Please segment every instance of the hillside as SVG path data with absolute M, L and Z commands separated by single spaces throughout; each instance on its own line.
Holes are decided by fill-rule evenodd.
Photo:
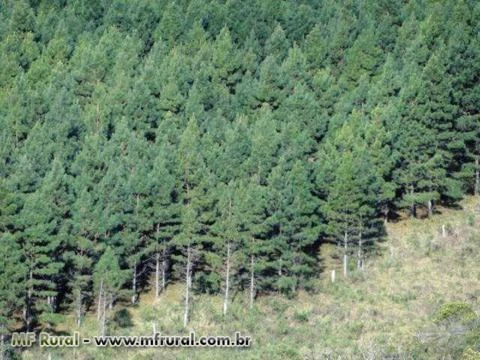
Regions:
M 467 198 L 480 197 L 480 2 L 475 0 L 137 0 L 2 0 L 0 8 L 0 358 L 20 355 L 6 346 L 23 331 L 34 335 L 71 333 L 78 326 L 85 334 L 106 337 L 117 333 L 178 332 L 195 327 L 200 332 L 230 332 L 237 328 L 257 339 L 257 346 L 248 351 L 228 351 L 233 357 L 274 358 L 316 357 L 328 352 L 354 358 L 376 351 L 373 357 L 403 356 L 436 358 L 443 350 L 454 358 L 480 350 L 472 327 L 476 327 L 476 246 L 472 214 L 458 210 Z M 106 349 L 105 358 L 137 355 L 124 349 L 117 354 Z M 167 356 L 197 357 L 196 352 L 182 351 Z M 211 350 L 207 353 L 222 359 L 227 354 Z M 330 284 L 333 269 L 337 280 Z
M 183 289 L 178 283 L 170 287 L 155 302 L 153 292 L 141 294 L 139 305 L 127 308 L 133 326 L 123 328 L 117 325 L 114 334 L 149 335 L 152 330 L 152 323 L 156 323 L 158 330 L 165 334 L 182 334 L 194 329 L 199 334 L 233 334 L 236 330 L 253 337 L 253 347 L 244 350 L 214 349 L 178 349 L 148 350 L 134 349 L 102 350 L 91 347 L 81 347 L 74 356 L 71 351 L 64 351 L 61 356 L 52 351 L 52 358 L 79 359 L 152 359 L 339 359 L 479 359 L 480 353 L 472 351 L 480 345 L 480 216 L 477 199 L 469 198 L 462 203 L 462 209 L 456 210 L 442 208 L 434 219 L 418 220 L 407 219 L 387 224 L 388 237 L 380 246 L 377 255 L 372 255 L 367 261 L 364 273 L 356 271 L 346 280 L 340 276 L 333 285 L 326 274 L 316 283 L 315 292 L 309 293 L 303 291 L 291 300 L 278 294 L 260 297 L 253 310 L 248 311 L 248 293 L 235 295 L 231 312 L 226 318 L 222 318 L 222 300 L 221 296 L 195 295 L 192 318 L 187 330 L 181 327 Z M 462 323 L 462 318 L 455 320 L 455 313 L 439 322 L 439 314 L 458 303 L 467 305 L 476 313 L 477 323 L 456 332 Z M 90 314 L 80 329 L 82 336 L 97 335 L 97 324 L 94 314 Z M 334 259 L 322 258 L 341 271 L 342 264 Z M 75 329 L 72 318 L 60 327 L 69 330 Z M 38 352 L 25 354 L 25 359 L 38 359 Z M 442 237 L 442 225 L 446 226 L 448 236 Z M 116 310 L 124 308 L 120 304 Z

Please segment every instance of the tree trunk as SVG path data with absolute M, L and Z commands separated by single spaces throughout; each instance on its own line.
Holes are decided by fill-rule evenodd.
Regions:
M 155 267 L 155 295 L 156 299 L 158 299 L 160 291 L 159 286 L 160 288 L 160 253 L 157 252 L 156 254 Z
M 474 192 L 475 196 L 479 196 L 480 194 L 480 156 L 477 155 L 475 158 L 475 183 Z
M 254 263 L 254 257 L 255 256 L 251 255 L 251 267 L 250 286 L 250 309 L 254 308 L 253 307 L 255 294 L 255 282 Z
M 79 328 L 81 324 L 82 316 L 82 294 L 81 289 L 78 290 L 77 299 L 76 303 L 77 301 L 76 307 L 77 305 L 76 312 L 76 320 L 77 328 Z
M 5 358 L 5 336 L 3 333 L 4 329 L 3 325 L 0 330 L 1 331 L 0 338 L 0 360 L 4 360 Z
M 388 222 L 389 214 L 389 210 L 388 206 L 385 206 L 383 209 L 384 220 L 384 224 L 385 226 Z
M 100 284 L 100 288 L 98 297 L 97 310 L 97 320 L 100 320 L 101 316 L 102 305 L 103 291 L 103 279 L 101 279 Z
M 188 245 L 187 250 L 187 256 L 186 277 L 186 288 L 185 299 L 184 320 L 184 327 L 186 327 L 188 323 L 189 317 L 189 301 L 191 282 L 191 250 L 190 245 Z
M 25 315 L 27 331 L 30 331 L 31 321 L 31 302 L 33 290 L 32 287 L 33 277 L 33 273 L 31 269 L 29 272 L 29 278 L 30 282 L 27 294 L 27 299 L 25 309 Z
M 359 243 L 358 252 L 357 257 L 358 255 L 357 264 L 357 269 L 362 270 L 363 270 L 363 261 L 362 256 L 363 258 L 362 247 L 362 232 L 360 232 L 359 235 Z
M 227 314 L 228 306 L 229 291 L 230 281 L 230 264 L 231 250 L 231 246 L 229 242 L 227 245 L 226 271 L 225 288 L 224 300 L 223 307 L 223 313 L 224 317 Z
M 162 292 L 165 291 L 166 285 L 166 269 L 167 265 L 166 254 L 166 248 L 163 249 L 162 267 Z
M 415 218 L 416 216 L 416 205 L 414 199 L 413 201 L 414 187 L 412 184 L 410 187 L 410 193 L 412 197 L 411 212 L 411 216 Z
M 280 278 L 282 275 L 282 259 L 280 256 L 279 261 L 279 265 L 278 274 Z M 283 227 L 279 226 L 279 234 L 281 238 L 282 236 L 282 228 Z
M 133 271 L 132 288 L 132 292 L 131 303 L 134 304 L 135 304 L 136 300 L 137 290 L 137 263 L 136 260 L 133 266 Z
M 348 253 L 347 255 L 348 247 L 348 234 L 349 233 L 345 232 L 344 239 L 344 248 L 343 265 L 343 269 L 344 277 L 347 277 L 348 273 Z
M 101 297 L 103 298 L 101 310 L 101 335 L 103 338 L 106 334 L 106 313 L 107 309 L 106 307 L 107 297 L 105 293 L 105 296 Z
M 428 200 L 428 204 L 427 202 L 428 208 L 428 216 L 431 217 L 433 216 L 433 202 L 432 200 Z

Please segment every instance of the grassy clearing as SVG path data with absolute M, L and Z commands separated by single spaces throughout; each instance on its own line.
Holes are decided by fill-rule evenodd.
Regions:
M 378 254 L 367 259 L 365 273 L 352 272 L 348 280 L 338 276 L 335 284 L 330 283 L 330 270 L 334 268 L 341 274 L 341 264 L 330 256 L 331 249 L 322 249 L 323 262 L 326 268 L 317 281 L 315 293 L 300 292 L 296 298 L 290 299 L 275 295 L 259 298 L 254 309 L 250 312 L 246 294 L 236 294 L 227 317 L 221 316 L 222 300 L 220 296 L 195 295 L 191 321 L 188 329 L 181 328 L 183 284 L 172 285 L 156 301 L 152 293 L 142 294 L 140 305 L 126 309 L 132 326 L 114 327 L 111 333 L 126 335 L 151 335 L 154 323 L 157 330 L 165 334 L 182 334 L 194 330 L 200 335 L 231 335 L 236 331 L 251 335 L 255 344 L 249 349 L 97 349 L 93 347 L 82 347 L 75 352 L 63 350 L 49 352 L 52 359 L 272 359 L 380 359 L 392 356 L 396 359 L 421 359 L 454 358 L 477 359 L 480 335 L 465 333 L 453 336 L 448 326 L 435 320 L 442 308 L 452 303 L 466 304 L 478 317 L 480 312 L 480 216 L 475 198 L 465 199 L 460 210 L 443 209 L 432 219 L 408 219 L 389 224 L 387 228 L 388 239 L 379 245 Z M 82 336 L 95 336 L 98 332 L 95 316 L 90 314 L 80 330 Z M 28 351 L 23 354 L 25 359 L 39 359 L 40 351 Z M 72 319 L 68 318 L 62 326 L 63 330 L 74 329 Z M 442 224 L 447 232 L 447 237 L 442 237 Z M 47 357 L 48 353 L 44 350 L 41 355 Z

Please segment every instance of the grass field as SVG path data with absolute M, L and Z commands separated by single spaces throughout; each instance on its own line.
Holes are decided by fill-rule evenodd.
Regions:
M 112 333 L 124 335 L 151 335 L 154 324 L 163 334 L 184 334 L 194 329 L 198 335 L 232 335 L 236 330 L 253 337 L 253 346 L 248 349 L 99 349 L 92 346 L 84 346 L 75 350 L 25 351 L 23 358 L 37 360 L 41 357 L 56 359 L 306 359 L 479 359 L 480 337 L 480 216 L 476 199 L 468 198 L 461 205 L 461 209 L 439 209 L 439 213 L 431 219 L 403 219 L 387 225 L 387 238 L 368 259 L 363 273 L 353 270 L 346 280 L 341 275 L 341 263 L 329 255 L 335 250 L 326 244 L 319 255 L 326 270 L 319 275 L 314 293 L 302 292 L 292 299 L 274 295 L 258 298 L 254 309 L 249 311 L 247 294 L 236 294 L 227 317 L 222 317 L 222 300 L 221 296 L 195 295 L 191 321 L 188 329 L 182 329 L 182 284 L 171 285 L 156 301 L 152 293 L 142 293 L 139 305 L 123 310 L 123 320 L 113 324 Z M 90 314 L 80 330 L 82 336 L 98 335 L 96 316 Z M 60 330 L 74 330 L 73 319 L 68 318 Z M 330 280 L 331 269 L 337 269 L 337 281 L 332 284 Z M 446 236 L 441 233 L 445 226 Z M 470 314 L 467 319 L 464 309 Z

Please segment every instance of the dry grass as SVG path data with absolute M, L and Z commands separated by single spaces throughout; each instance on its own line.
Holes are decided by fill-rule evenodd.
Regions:
M 295 299 L 290 300 L 280 296 L 261 297 L 252 312 L 248 310 L 247 294 L 239 294 L 231 306 L 230 314 L 224 319 L 221 314 L 222 301 L 221 296 L 195 295 L 189 329 L 181 329 L 183 284 L 173 284 L 156 300 L 152 292 L 142 294 L 140 306 L 128 308 L 135 327 L 113 330 L 119 334 L 151 334 L 153 322 L 159 331 L 166 334 L 178 334 L 194 330 L 199 334 L 232 334 L 237 330 L 252 336 L 255 345 L 249 350 L 242 351 L 225 349 L 198 350 L 101 350 L 89 348 L 76 355 L 78 359 L 97 359 L 114 357 L 118 359 L 241 359 L 319 359 L 332 357 L 346 359 L 379 359 L 388 354 L 394 354 L 399 358 L 412 358 L 412 350 L 422 344 L 417 335 L 432 329 L 432 317 L 442 304 L 454 301 L 467 302 L 480 314 L 480 281 L 480 214 L 476 211 L 477 201 L 471 197 L 462 203 L 462 210 L 439 209 L 440 213 L 431 219 L 408 219 L 387 225 L 388 240 L 379 245 L 379 255 L 369 258 L 364 273 L 353 272 L 347 280 L 341 277 L 341 264 L 332 255 L 334 251 L 327 247 L 321 251 L 326 272 L 318 279 L 316 294 L 300 292 Z M 85 336 L 93 336 L 97 329 L 94 317 L 90 316 L 80 331 Z M 337 269 L 337 283 L 330 283 L 330 269 Z M 70 353 L 53 354 L 52 358 L 73 358 Z M 442 224 L 449 230 L 447 237 L 442 237 Z M 71 328 L 71 320 L 65 324 L 65 328 Z M 26 353 L 26 358 L 34 358 L 33 354 Z

